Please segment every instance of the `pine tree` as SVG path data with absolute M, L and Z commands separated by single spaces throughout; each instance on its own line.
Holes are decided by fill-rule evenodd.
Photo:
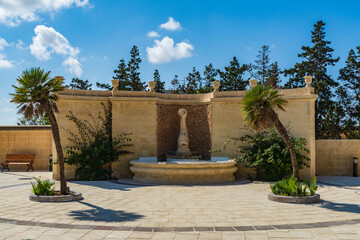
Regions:
M 155 69 L 154 74 L 154 81 L 156 82 L 155 87 L 155 91 L 160 93 L 164 93 L 165 91 L 165 90 L 164 86 L 165 82 L 161 82 L 160 75 L 158 69 Z
M 218 70 L 218 71 L 220 78 L 220 85 L 219 90 L 222 91 L 230 91 L 245 90 L 246 86 L 248 85 L 248 81 L 244 80 L 243 77 L 244 73 L 249 70 L 249 66 L 245 64 L 244 64 L 240 66 L 240 65 L 236 57 L 235 58 L 234 56 L 232 61 L 230 61 L 230 65 L 226 67 L 224 71 Z
M 356 49 L 356 53 L 352 48 L 349 52 L 345 67 L 339 70 L 339 75 L 338 79 L 341 80 L 342 85 L 337 91 L 338 100 L 342 107 L 344 116 L 342 124 L 345 134 L 347 138 L 360 138 L 360 45 Z
M 271 64 L 269 69 L 268 72 L 268 78 L 266 80 L 266 84 L 270 85 L 275 88 L 279 88 L 279 84 L 281 80 L 280 79 L 280 74 L 282 74 L 282 72 L 278 65 L 278 62 L 275 62 Z
M 188 75 L 185 80 L 186 82 L 184 85 L 184 92 L 188 94 L 193 94 L 198 93 L 198 90 L 202 88 L 202 79 L 199 71 L 197 71 L 195 67 L 193 67 L 193 71 L 190 73 Z
M 128 91 L 132 90 L 130 84 L 128 73 L 128 68 L 127 70 L 126 64 L 124 59 L 121 59 L 117 69 L 114 70 L 115 76 L 113 76 L 113 79 L 118 79 L 119 81 L 118 90 L 121 90 Z
M 175 94 L 179 94 L 181 90 L 181 88 L 182 88 L 180 83 L 178 79 L 178 75 L 175 75 L 173 80 L 171 81 L 172 91 Z
M 111 91 L 112 90 L 112 86 L 109 84 L 102 83 L 98 82 L 96 82 L 96 86 L 101 89 L 106 89 L 104 90 Z
M 270 85 L 275 88 L 279 87 L 280 78 L 280 74 L 282 74 L 282 72 L 278 65 L 278 62 L 270 63 L 270 59 L 269 55 L 271 51 L 269 50 L 269 46 L 265 45 L 263 45 L 259 51 L 256 59 L 254 64 L 250 64 L 249 69 L 250 67 L 251 74 L 253 78 L 258 79 L 261 83 L 266 85 Z
M 90 82 L 87 80 L 82 80 L 78 78 L 72 78 L 72 80 L 70 84 L 65 86 L 68 88 L 73 89 L 88 90 L 92 90 L 91 86 L 93 85 L 88 83 Z
M 142 61 L 140 57 L 139 56 L 140 54 L 138 48 L 135 46 L 133 46 L 130 52 L 130 56 L 131 56 L 130 60 L 127 65 L 128 77 L 130 84 L 129 84 L 131 88 L 132 91 L 143 91 L 145 90 L 147 86 L 145 82 L 141 82 L 139 68 L 140 70 L 140 64 Z
M 270 61 L 269 54 L 271 51 L 269 50 L 269 46 L 265 45 L 263 45 L 259 51 L 254 65 L 252 65 L 252 67 L 255 71 L 252 76 L 261 81 L 262 84 L 265 84 L 267 79 L 269 78 Z
M 285 76 L 290 76 L 289 81 L 285 84 L 285 88 L 291 88 L 304 87 L 305 85 L 303 77 L 309 75 L 314 76 L 313 86 L 317 95 L 318 93 L 318 99 L 316 103 L 315 129 L 317 138 L 329 138 L 329 135 L 335 135 L 332 133 L 330 134 L 325 127 L 331 125 L 331 123 L 325 123 L 331 118 L 327 118 L 328 112 L 334 109 L 333 95 L 332 88 L 338 87 L 338 83 L 327 73 L 327 66 L 334 66 L 339 60 L 339 58 L 333 58 L 333 49 L 329 46 L 331 42 L 325 40 L 325 23 L 322 21 L 318 21 L 314 26 L 314 30 L 311 32 L 312 36 L 311 38 L 312 46 L 302 46 L 302 54 L 298 54 L 299 57 L 305 59 L 300 63 L 296 63 L 294 67 L 284 71 Z
M 201 89 L 198 90 L 202 93 L 208 93 L 213 91 L 213 89 L 212 82 L 217 80 L 216 79 L 215 77 L 219 74 L 218 73 L 217 71 L 213 66 L 211 62 L 208 66 L 205 66 L 204 77 L 203 79 L 204 85 Z

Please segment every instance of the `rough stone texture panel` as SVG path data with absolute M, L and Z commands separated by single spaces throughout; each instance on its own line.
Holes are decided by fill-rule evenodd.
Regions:
M 180 128 L 180 117 L 177 112 L 181 108 L 185 108 L 188 112 L 186 121 L 189 137 L 189 147 L 191 151 L 197 151 L 201 153 L 204 159 L 210 159 L 211 155 L 209 151 L 211 150 L 211 110 L 210 105 L 206 104 L 207 105 L 158 105 L 157 110 L 157 154 L 158 158 L 164 158 L 164 155 L 170 151 L 177 151 L 177 140 Z

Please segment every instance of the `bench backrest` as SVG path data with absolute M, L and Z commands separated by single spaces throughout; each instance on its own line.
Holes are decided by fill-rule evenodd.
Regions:
M 35 155 L 36 154 L 6 154 L 5 159 L 5 163 L 12 162 L 30 162 L 32 164 L 34 163 Z

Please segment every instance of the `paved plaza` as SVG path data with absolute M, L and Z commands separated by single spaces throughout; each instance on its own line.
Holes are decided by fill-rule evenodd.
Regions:
M 246 239 L 250 240 L 257 239 L 360 239 L 360 186 L 350 186 L 320 185 L 319 190 L 323 202 L 317 204 L 305 205 L 278 203 L 267 200 L 267 194 L 269 190 L 269 184 L 261 182 L 238 182 L 233 184 L 210 186 L 140 186 L 121 184 L 108 181 L 82 182 L 69 182 L 70 189 L 83 192 L 84 200 L 78 202 L 64 203 L 41 203 L 29 201 L 28 196 L 31 189 L 30 180 L 33 176 L 52 177 L 50 172 L 5 172 L 0 174 L 0 239 L 107 239 L 162 239 L 166 240 L 199 239 Z

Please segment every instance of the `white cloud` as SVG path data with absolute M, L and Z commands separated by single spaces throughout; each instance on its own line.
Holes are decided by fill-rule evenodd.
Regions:
M 6 69 L 14 67 L 13 62 L 6 59 L 6 55 L 1 53 L 0 54 L 0 68 L 6 68 Z M 10 46 L 10 45 L 5 39 L 1 38 L 0 39 L 0 51 L 4 49 L 6 47 Z
M 153 37 L 156 38 L 161 36 L 155 31 L 151 31 L 149 32 L 148 32 L 147 36 L 149 37 Z
M 70 56 L 61 64 L 65 67 L 68 67 L 68 71 L 71 73 L 76 75 L 76 77 L 80 77 L 83 71 L 82 72 L 81 63 L 75 58 Z
M 152 47 L 147 47 L 146 49 L 149 62 L 157 64 L 158 63 L 164 63 L 179 59 L 191 57 L 192 55 L 191 51 L 195 49 L 194 48 L 191 44 L 184 42 L 177 43 L 174 47 L 174 41 L 173 39 L 166 36 L 161 41 L 157 40 L 155 40 L 155 45 Z
M 0 23 L 2 23 L 11 26 L 16 26 L 25 21 L 30 22 L 38 20 L 39 18 L 38 13 L 53 13 L 62 9 L 74 7 L 84 7 L 89 5 L 89 0 L 0 0 Z
M 16 48 L 22 50 L 29 48 L 26 46 L 25 45 L 23 41 L 19 39 L 18 40 L 16 44 Z
M 30 47 L 31 54 L 35 56 L 39 60 L 49 60 L 52 54 L 58 54 L 68 58 L 63 62 L 63 67 L 68 67 L 68 71 L 74 74 L 78 77 L 82 74 L 81 64 L 77 59 L 77 55 L 79 54 L 80 50 L 77 48 L 72 47 L 68 40 L 61 34 L 51 27 L 47 27 L 43 25 L 38 25 L 34 30 L 36 36 L 32 37 L 33 42 Z
M 8 107 L 7 107 L 2 110 L 7 113 L 13 112 L 16 112 L 16 110 L 12 108 Z
M 31 53 L 39 60 L 49 60 L 52 53 L 60 54 L 65 56 L 68 55 L 75 57 L 80 51 L 78 48 L 73 48 L 65 37 L 51 27 L 47 27 L 43 25 L 38 25 L 34 30 L 36 36 L 32 38 L 33 42 L 30 46 Z
M 0 38 L 0 50 L 3 50 L 4 48 L 9 46 L 8 42 L 4 39 L 2 38 Z
M 159 26 L 161 29 L 165 29 L 171 31 L 180 30 L 181 28 L 181 26 L 179 22 L 174 20 L 174 18 L 170 17 L 168 18 L 168 22 L 164 23 Z

